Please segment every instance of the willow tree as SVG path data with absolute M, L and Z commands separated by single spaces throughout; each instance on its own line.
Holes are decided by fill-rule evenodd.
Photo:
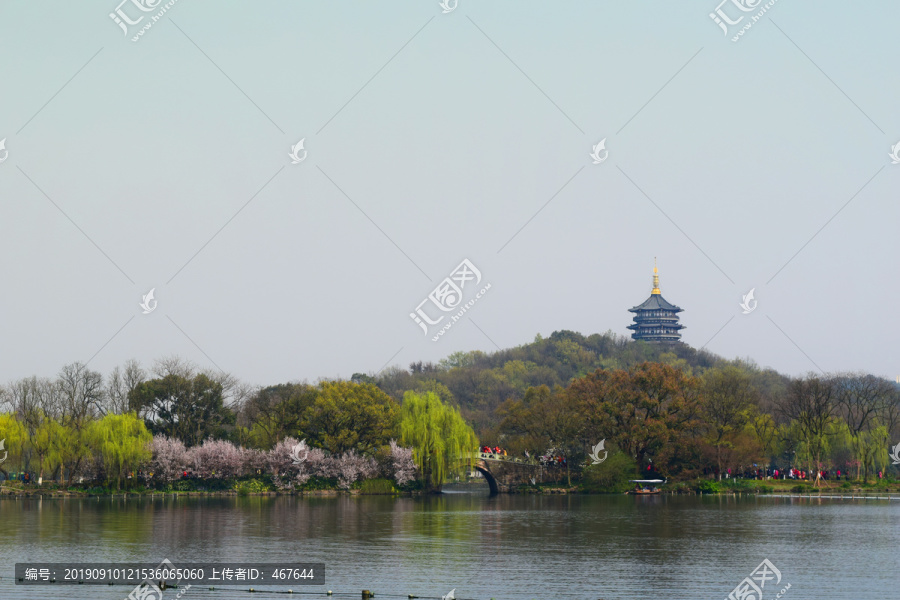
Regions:
M 22 423 L 18 421 L 15 415 L 11 413 L 0 413 L 0 472 L 7 474 L 3 463 L 7 463 L 7 465 L 18 464 L 23 452 L 27 439 L 27 435 L 25 427 Z
M 109 479 L 115 476 L 117 483 L 117 489 L 121 489 L 121 481 L 124 474 L 150 460 L 151 456 L 150 446 L 152 438 L 143 421 L 133 412 L 120 415 L 110 414 L 90 424 L 87 436 L 92 447 L 101 457 Z
M 37 484 L 42 486 L 45 470 L 52 472 L 58 464 L 56 455 L 54 451 L 59 436 L 63 428 L 55 419 L 48 417 L 43 411 L 39 410 L 30 415 L 29 422 L 28 437 L 29 447 L 33 455 L 37 455 L 38 463 L 38 477 Z
M 478 449 L 478 440 L 473 430 L 465 421 L 456 408 L 443 403 L 435 392 L 405 392 L 401 408 L 401 445 L 413 448 L 413 458 L 423 476 L 426 489 L 430 491 L 439 491 L 443 483 L 451 473 L 458 472 L 463 464 L 462 457 L 470 455 Z
M 90 450 L 85 443 L 87 436 L 87 428 L 78 429 L 75 424 L 66 424 L 56 423 L 48 454 L 49 464 L 60 468 L 60 481 L 68 484 L 72 474 L 78 471 L 83 460 L 91 458 Z M 85 422 L 84 427 L 88 427 L 90 422 Z
M 807 470 L 811 473 L 816 473 L 814 485 L 819 487 L 819 471 L 822 467 L 822 460 L 827 448 L 828 435 L 831 431 L 831 425 L 837 414 L 836 401 L 838 387 L 833 377 L 819 377 L 811 374 L 805 378 L 792 380 L 788 386 L 788 393 L 776 406 L 776 411 L 787 421 L 796 425 L 800 440 L 805 444 L 809 466 Z

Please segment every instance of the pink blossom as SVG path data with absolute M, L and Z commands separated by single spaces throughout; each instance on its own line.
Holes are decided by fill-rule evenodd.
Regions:
M 230 442 L 223 440 L 207 440 L 200 446 L 192 447 L 187 453 L 189 463 L 194 474 L 202 478 L 229 479 L 237 477 L 243 474 L 243 454 L 241 449 Z
M 323 451 L 316 449 L 311 449 L 295 453 L 294 448 L 300 445 L 299 441 L 289 436 L 277 444 L 267 455 L 267 464 L 275 485 L 281 489 L 290 489 L 297 483 L 302 484 L 306 482 L 314 472 L 324 456 Z M 305 456 L 305 460 L 297 460 Z
M 162 435 L 155 435 L 151 446 L 152 456 L 150 470 L 154 477 L 164 482 L 171 482 L 180 477 L 182 473 L 188 466 L 188 460 L 187 451 L 184 445 L 180 440 Z
M 242 471 L 246 474 L 255 475 L 259 471 L 263 471 L 267 469 L 268 465 L 268 453 L 260 450 L 254 449 L 241 448 L 242 456 Z
M 373 458 L 357 454 L 354 450 L 351 450 L 334 460 L 333 464 L 338 480 L 339 486 L 346 489 L 350 487 L 356 480 L 372 478 L 377 474 L 377 463 Z
M 394 479 L 398 485 L 402 485 L 416 478 L 417 467 L 413 459 L 413 452 L 411 448 L 406 448 L 400 447 L 394 440 L 390 440 L 390 459 L 388 463 L 391 472 L 386 474 Z

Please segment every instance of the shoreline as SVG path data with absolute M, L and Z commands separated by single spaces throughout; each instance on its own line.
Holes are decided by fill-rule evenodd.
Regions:
M 96 493 L 78 490 L 43 488 L 26 489 L 0 485 L 0 498 L 131 498 L 135 499 L 148 498 L 187 497 L 191 498 L 208 497 L 272 497 L 285 496 L 308 497 L 365 496 L 382 496 L 410 498 L 449 494 L 468 493 L 450 489 L 435 493 L 427 493 L 421 490 L 380 493 L 367 492 L 357 489 L 288 490 L 241 492 L 233 489 L 225 490 L 162 491 L 158 490 L 129 491 L 124 490 Z M 764 490 L 755 489 L 735 490 L 722 490 L 715 492 L 698 491 L 685 487 L 661 491 L 651 496 L 763 496 L 777 498 L 865 499 L 900 499 L 900 484 L 868 488 L 858 487 L 843 489 L 838 486 L 796 491 L 784 485 L 784 489 Z M 627 492 L 586 490 L 575 487 L 544 487 L 503 490 L 499 495 L 551 495 L 608 496 L 631 495 Z

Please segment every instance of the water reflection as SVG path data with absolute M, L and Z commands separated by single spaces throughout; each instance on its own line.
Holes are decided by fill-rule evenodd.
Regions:
M 188 498 L 167 496 L 141 499 L 1 499 L 0 510 L 0 598 L 35 598 L 36 588 L 12 585 L 13 564 L 18 561 L 155 562 L 167 557 L 175 561 L 325 562 L 328 588 L 357 595 L 362 588 L 382 596 L 440 596 L 455 587 L 460 598 L 560 598 L 609 599 L 654 596 L 669 598 L 725 597 L 763 558 L 769 558 L 792 584 L 791 597 L 884 599 L 884 591 L 899 586 L 896 549 L 900 544 L 900 501 L 702 496 L 521 496 L 451 493 L 425 498 L 361 497 L 248 497 Z M 129 590 L 92 588 L 40 588 L 40 598 L 122 599 Z M 191 590 L 192 595 L 226 599 L 247 595 L 233 590 Z

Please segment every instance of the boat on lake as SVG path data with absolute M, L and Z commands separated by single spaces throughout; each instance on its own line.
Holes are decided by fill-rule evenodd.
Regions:
M 630 491 L 625 492 L 626 494 L 643 495 L 652 495 L 662 493 L 658 486 L 666 483 L 667 480 L 653 479 L 645 479 L 643 480 L 630 480 L 631 482 L 636 484 L 635 489 Z

